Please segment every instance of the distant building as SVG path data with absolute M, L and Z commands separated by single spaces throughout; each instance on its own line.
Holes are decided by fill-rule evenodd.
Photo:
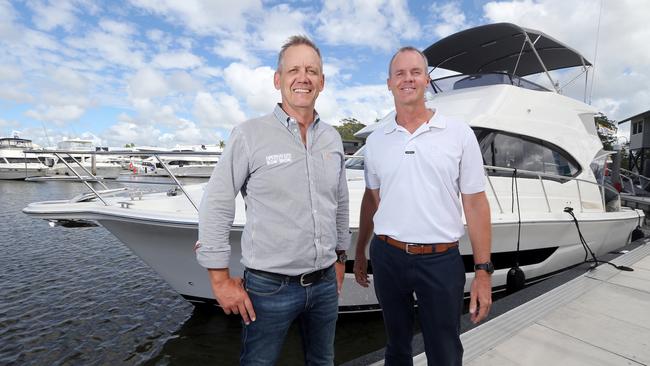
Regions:
M 650 175 L 650 159 L 648 159 L 647 153 L 650 149 L 650 110 L 632 116 L 618 121 L 618 125 L 625 123 L 631 123 L 630 127 L 629 146 L 630 153 L 628 170 L 636 170 L 639 174 L 646 175 Z

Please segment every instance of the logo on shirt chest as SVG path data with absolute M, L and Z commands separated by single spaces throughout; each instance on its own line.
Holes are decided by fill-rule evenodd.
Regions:
M 275 154 L 266 156 L 266 165 L 273 165 L 283 163 L 287 163 L 292 161 L 292 157 L 291 153 L 286 153 L 282 154 Z

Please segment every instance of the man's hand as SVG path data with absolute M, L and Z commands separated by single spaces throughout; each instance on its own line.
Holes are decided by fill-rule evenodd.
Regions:
M 491 275 L 482 270 L 477 271 L 471 285 L 469 310 L 470 314 L 470 319 L 475 325 L 486 318 L 489 313 L 492 302 L 491 291 Z
M 213 292 L 217 301 L 226 314 L 239 314 L 247 326 L 251 321 L 255 321 L 256 317 L 251 300 L 243 287 L 242 278 L 229 278 L 228 268 L 224 269 L 208 269 Z
M 345 264 L 337 262 L 336 261 L 335 264 L 336 277 L 337 285 L 337 291 L 340 296 L 345 275 Z
M 364 252 L 359 253 L 357 252 L 355 256 L 354 265 L 354 270 L 356 282 L 361 286 L 367 288 L 370 282 L 367 272 L 367 260 L 366 256 Z

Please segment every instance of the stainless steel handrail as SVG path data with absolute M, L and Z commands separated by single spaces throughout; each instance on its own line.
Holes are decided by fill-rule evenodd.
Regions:
M 203 156 L 220 156 L 222 152 L 194 151 L 161 151 L 135 152 L 127 150 L 119 151 L 96 151 L 74 150 L 25 150 L 24 153 L 49 154 L 53 154 L 86 185 L 98 199 L 107 206 L 111 205 L 105 200 L 104 200 L 100 193 L 96 190 L 69 165 L 59 154 L 66 154 L 92 178 L 98 178 L 90 172 L 78 161 L 69 154 L 98 155 L 120 155 L 132 157 L 139 156 L 155 157 L 173 181 L 175 186 L 177 186 L 196 210 L 198 211 L 198 206 L 183 187 L 181 183 L 160 157 L 160 155 L 196 156 L 198 155 Z M 105 189 L 109 188 L 101 182 L 99 182 Z
M 594 185 L 600 188 L 599 191 L 602 197 L 603 202 L 605 201 L 604 196 L 605 189 L 615 193 L 620 206 L 620 193 L 615 189 L 606 185 L 591 181 L 575 177 L 570 177 L 547 173 L 509 168 L 484 165 L 484 169 L 489 170 L 494 170 L 512 173 L 516 171 L 517 176 L 523 175 L 536 176 L 540 182 L 547 206 L 550 210 L 550 202 L 543 183 L 544 178 L 551 180 L 557 180 L 566 182 L 575 181 L 577 187 L 581 212 L 584 212 L 584 209 L 581 190 L 579 186 L 580 182 Z M 606 212 L 606 203 L 603 206 L 603 212 Z M 508 177 L 505 174 L 504 177 Z
M 544 183 L 544 179 L 564 182 L 575 181 L 577 186 L 580 209 L 584 213 L 584 208 L 580 183 L 581 182 L 597 186 L 603 203 L 603 213 L 606 209 L 605 193 L 607 189 L 615 194 L 620 206 L 620 193 L 614 188 L 595 182 L 575 177 L 570 177 L 547 173 L 510 168 L 484 165 L 484 168 L 490 188 L 497 203 L 500 213 L 504 212 L 496 190 L 495 191 L 489 171 L 497 171 L 508 172 L 511 177 L 515 171 L 517 177 L 522 176 L 531 176 L 536 177 L 540 184 L 547 208 L 551 213 L 551 207 L 549 198 Z M 221 155 L 221 152 L 172 152 L 166 151 L 144 152 L 120 151 L 95 151 L 43 150 L 26 150 L 24 152 L 46 154 L 53 154 L 60 158 L 58 153 L 75 154 L 116 155 L 141 156 L 154 156 L 169 175 L 173 182 L 181 191 L 196 210 L 198 211 L 198 206 L 184 189 L 181 183 L 162 160 L 159 155 Z M 99 199 L 105 204 L 109 205 L 96 190 L 75 172 L 75 173 L 94 194 Z M 78 161 L 72 157 L 72 159 L 88 173 L 92 176 Z M 64 159 L 60 159 L 68 168 L 74 172 Z M 364 158 L 363 155 L 353 155 L 352 158 Z

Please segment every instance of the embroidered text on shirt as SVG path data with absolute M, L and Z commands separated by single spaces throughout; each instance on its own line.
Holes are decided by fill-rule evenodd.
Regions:
M 287 153 L 283 154 L 278 154 L 270 155 L 266 156 L 266 164 L 269 165 L 277 164 L 282 163 L 287 163 L 292 161 L 292 157 L 291 153 Z

